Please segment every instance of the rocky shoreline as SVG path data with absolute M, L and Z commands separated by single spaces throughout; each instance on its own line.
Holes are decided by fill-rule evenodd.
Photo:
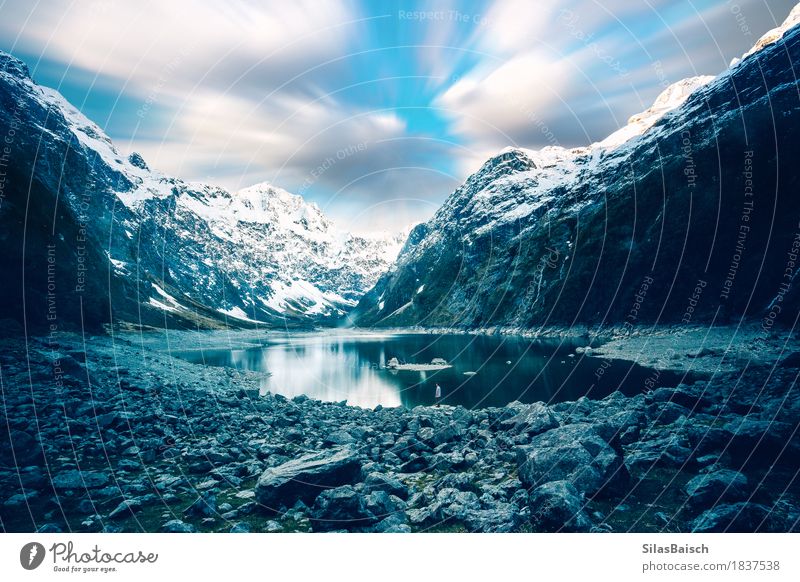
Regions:
M 744 531 L 800 531 L 800 485 L 795 477 L 800 466 L 800 402 L 796 385 L 800 358 L 784 353 L 762 360 L 737 361 L 738 369 L 724 368 L 704 381 L 627 397 L 618 392 L 598 402 L 586 398 L 554 405 L 513 403 L 505 407 L 470 410 L 459 407 L 378 408 L 369 410 L 301 397 L 259 396 L 258 375 L 193 364 L 172 357 L 151 338 L 87 337 L 65 333 L 45 338 L 0 338 L 3 437 L 0 452 L 0 525 L 4 531 L 113 531 L 224 532 L 361 531 L 365 532 Z

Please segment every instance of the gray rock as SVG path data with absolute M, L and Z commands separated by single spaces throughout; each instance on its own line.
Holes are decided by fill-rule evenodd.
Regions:
M 507 533 L 516 531 L 526 516 L 526 511 L 520 511 L 518 507 L 509 503 L 496 503 L 489 506 L 485 509 L 467 511 L 462 520 L 469 532 L 491 533 Z
M 451 488 L 440 489 L 436 495 L 433 503 L 425 507 L 415 508 L 408 511 L 409 519 L 411 523 L 419 526 L 428 527 L 434 526 L 449 520 L 461 522 L 467 519 L 470 513 L 481 509 L 479 498 L 474 492 L 466 492 Z
M 379 491 L 383 491 L 404 500 L 408 499 L 409 488 L 398 479 L 385 473 L 373 472 L 368 474 L 364 482 L 366 492 Z
M 530 518 L 535 530 L 543 532 L 588 532 L 592 528 L 592 523 L 585 511 L 585 502 L 583 497 L 570 482 L 563 480 L 546 483 L 538 487 L 531 492 L 529 500 Z
M 196 531 L 196 528 L 192 525 L 178 519 L 168 521 L 161 526 L 161 532 L 168 533 L 192 533 Z
M 328 433 L 325 437 L 323 442 L 326 446 L 337 445 L 347 445 L 355 442 L 355 439 L 347 432 L 343 430 L 339 430 Z
M 90 489 L 97 489 L 106 486 L 110 480 L 108 474 L 98 471 L 65 470 L 59 473 L 53 477 L 52 484 L 56 491 Z
M 404 513 L 396 513 L 377 523 L 371 530 L 377 533 L 411 533 L 411 528 L 407 521 L 407 515 Z
M 716 532 L 749 533 L 761 531 L 769 531 L 768 519 L 770 514 L 769 508 L 763 505 L 754 503 L 737 503 L 720 505 L 704 512 L 691 523 L 691 532 Z
M 128 499 L 123 501 L 113 510 L 109 513 L 108 517 L 111 519 L 126 518 L 142 510 L 142 502 L 137 499 Z
M 352 530 L 359 530 L 372 525 L 377 521 L 375 516 L 367 507 L 367 503 L 364 495 L 358 492 L 351 485 L 346 485 L 337 488 L 325 490 L 316 498 L 311 515 L 312 526 L 315 531 Z M 387 495 L 381 491 L 370 495 L 377 495 Z
M 529 487 L 536 487 L 550 481 L 568 480 L 580 492 L 589 496 L 615 493 L 627 483 L 628 473 L 623 464 L 621 457 L 590 425 L 581 424 L 563 426 L 540 435 L 531 440 L 531 445 L 518 448 L 517 457 L 520 481 Z
M 662 431 L 658 431 L 655 438 L 644 441 L 637 441 L 625 449 L 624 463 L 631 473 L 646 472 L 655 467 L 665 467 L 674 468 L 686 466 L 690 461 L 693 455 L 691 444 L 686 435 L 676 432 L 670 432 L 662 435 Z
M 188 507 L 185 513 L 192 516 L 199 517 L 212 517 L 218 514 L 217 507 L 216 496 L 212 493 L 203 493 L 192 505 Z
M 696 510 L 701 509 L 706 509 L 723 502 L 734 502 L 746 499 L 748 492 L 748 480 L 742 473 L 725 468 L 696 476 L 689 481 L 685 487 L 685 491 L 689 497 L 687 503 L 690 509 Z
M 391 495 L 384 491 L 375 491 L 365 496 L 365 506 L 368 511 L 378 519 L 382 519 L 399 512 L 403 512 L 406 508 L 406 503 L 398 497 Z
M 267 511 L 276 512 L 282 505 L 291 506 L 299 499 L 308 504 L 314 501 L 321 491 L 352 483 L 358 478 L 361 466 L 361 462 L 353 449 L 345 447 L 338 449 L 334 449 L 312 453 L 265 470 L 259 478 L 255 488 L 256 499 Z
M 0 450 L 0 462 L 4 462 L 10 466 L 29 465 L 35 465 L 40 463 L 42 459 L 42 446 L 36 439 L 26 432 L 12 429 L 9 434 L 4 435 L 4 445 Z
M 501 422 L 501 426 L 506 429 L 511 429 L 517 432 L 524 432 L 531 436 L 537 435 L 559 426 L 559 422 L 550 408 L 539 402 L 527 405 L 519 405 L 514 408 L 515 415 Z

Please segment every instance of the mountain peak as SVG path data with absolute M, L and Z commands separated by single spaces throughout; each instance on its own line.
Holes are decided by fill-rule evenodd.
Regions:
M 666 114 L 683 104 L 693 92 L 711 82 L 716 77 L 712 76 L 696 76 L 683 79 L 670 85 L 659 94 L 652 106 L 644 111 L 630 117 L 627 124 L 595 145 L 601 147 L 613 149 L 644 133 Z
M 5 52 L 0 51 L 0 71 L 2 71 L 18 77 L 30 78 L 30 72 L 28 66 L 21 60 Z
M 800 3 L 798 3 L 791 11 L 781 25 L 772 29 L 760 37 L 749 51 L 742 56 L 742 60 L 783 38 L 784 34 L 793 27 L 800 23 Z M 732 64 L 733 66 L 739 61 L 735 60 Z

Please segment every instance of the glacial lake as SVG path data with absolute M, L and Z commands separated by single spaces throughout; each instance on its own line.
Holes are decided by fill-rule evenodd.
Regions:
M 617 389 L 630 396 L 659 386 L 671 386 L 695 380 L 678 373 L 660 372 L 620 360 L 610 360 L 575 352 L 588 344 L 577 341 L 528 339 L 524 337 L 351 332 L 338 330 L 315 333 L 269 333 L 258 346 L 249 347 L 197 349 L 171 352 L 175 356 L 191 362 L 265 373 L 261 383 L 262 392 L 270 391 L 291 398 L 302 394 L 318 400 L 337 402 L 346 400 L 350 405 L 371 408 L 379 404 L 385 407 L 431 405 L 436 403 L 436 384 L 441 387 L 440 403 L 475 408 L 505 405 L 513 401 L 554 403 L 575 400 L 583 396 L 599 400 Z M 439 357 L 452 364 L 451 368 L 436 370 L 399 370 L 386 368 L 392 357 L 409 364 L 423 364 Z

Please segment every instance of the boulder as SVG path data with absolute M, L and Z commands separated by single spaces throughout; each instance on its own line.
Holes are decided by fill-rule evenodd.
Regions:
M 711 402 L 706 393 L 706 385 L 703 383 L 698 383 L 691 385 L 681 384 L 676 387 L 662 387 L 658 388 L 648 395 L 647 400 L 651 402 L 672 402 L 689 409 L 693 410 L 709 406 Z
M 326 446 L 336 446 L 347 445 L 356 441 L 347 431 L 341 430 L 335 430 L 325 435 L 323 442 Z
M 709 532 L 751 533 L 761 531 L 768 531 L 769 508 L 761 504 L 740 502 L 732 504 L 723 504 L 708 510 L 703 513 L 691 523 L 691 531 L 704 533 Z
M 364 481 L 364 485 L 367 492 L 380 491 L 384 491 L 389 494 L 404 500 L 408 498 L 409 491 L 407 486 L 398 479 L 385 473 L 373 472 L 368 474 Z
M 217 505 L 216 496 L 212 493 L 204 493 L 193 503 L 186 510 L 185 514 L 197 517 L 214 517 L 217 513 Z
M 698 475 L 690 480 L 684 488 L 688 496 L 687 506 L 693 510 L 703 510 L 724 502 L 734 502 L 746 499 L 748 492 L 748 480 L 742 473 L 727 469 L 722 469 Z
M 431 527 L 450 520 L 462 523 L 467 520 L 470 514 L 481 509 L 479 498 L 474 492 L 466 492 L 451 488 L 444 488 L 437 493 L 434 501 L 430 505 L 408 511 L 409 519 L 412 524 L 425 527 Z
M 313 531 L 352 530 L 358 530 L 373 525 L 377 520 L 375 516 L 367 507 L 365 496 L 357 491 L 350 484 L 323 491 L 316 499 L 311 514 L 311 520 Z
M 736 461 L 752 463 L 766 466 L 774 463 L 785 448 L 793 429 L 789 423 L 760 419 L 754 415 L 747 415 L 726 424 L 722 429 L 727 432 L 727 451 L 733 456 Z
M 549 407 L 539 402 L 527 405 L 519 405 L 514 408 L 515 415 L 500 422 L 501 429 L 512 430 L 518 433 L 526 433 L 530 436 L 534 436 L 555 428 L 559 426 L 559 423 L 552 411 Z
M 322 491 L 355 482 L 360 473 L 361 463 L 355 451 L 347 447 L 312 453 L 265 470 L 258 479 L 255 489 L 255 498 L 267 511 L 276 512 L 282 505 L 291 506 L 299 499 L 310 505 Z
M 52 480 L 53 487 L 58 491 L 89 489 L 97 489 L 106 486 L 110 480 L 108 474 L 98 471 L 65 470 L 55 475 Z
M 137 499 L 129 499 L 123 501 L 117 505 L 117 507 L 109 513 L 108 517 L 111 519 L 125 519 L 142 510 L 142 502 Z
M 41 446 L 36 439 L 26 432 L 12 429 L 6 437 L 4 434 L 4 440 L 8 438 L 7 445 L 0 448 L 0 463 L 15 467 L 26 465 L 35 465 L 40 463 L 43 455 Z
M 194 526 L 183 521 L 178 519 L 168 521 L 161 526 L 161 532 L 168 533 L 192 533 L 196 531 Z
M 614 494 L 627 483 L 628 474 L 621 457 L 590 425 L 576 424 L 559 427 L 533 438 L 528 446 L 520 447 L 517 451 L 517 462 L 519 466 L 519 478 L 527 487 L 537 487 L 547 482 L 565 480 L 570 482 L 580 492 L 591 497 L 600 494 Z
M 365 496 L 365 508 L 377 519 L 383 519 L 396 513 L 405 511 L 406 503 L 398 497 L 391 495 L 384 491 L 375 491 Z
M 666 467 L 673 468 L 686 466 L 693 457 L 693 451 L 690 442 L 685 434 L 675 432 L 663 434 L 659 430 L 656 437 L 642 441 L 638 441 L 626 448 L 624 459 L 625 465 L 631 473 L 646 472 L 655 467 Z
M 530 518 L 534 528 L 537 531 L 550 533 L 555 532 L 588 532 L 593 525 L 585 510 L 585 499 L 569 481 L 561 480 L 547 483 L 538 487 L 531 492 L 529 499 Z

